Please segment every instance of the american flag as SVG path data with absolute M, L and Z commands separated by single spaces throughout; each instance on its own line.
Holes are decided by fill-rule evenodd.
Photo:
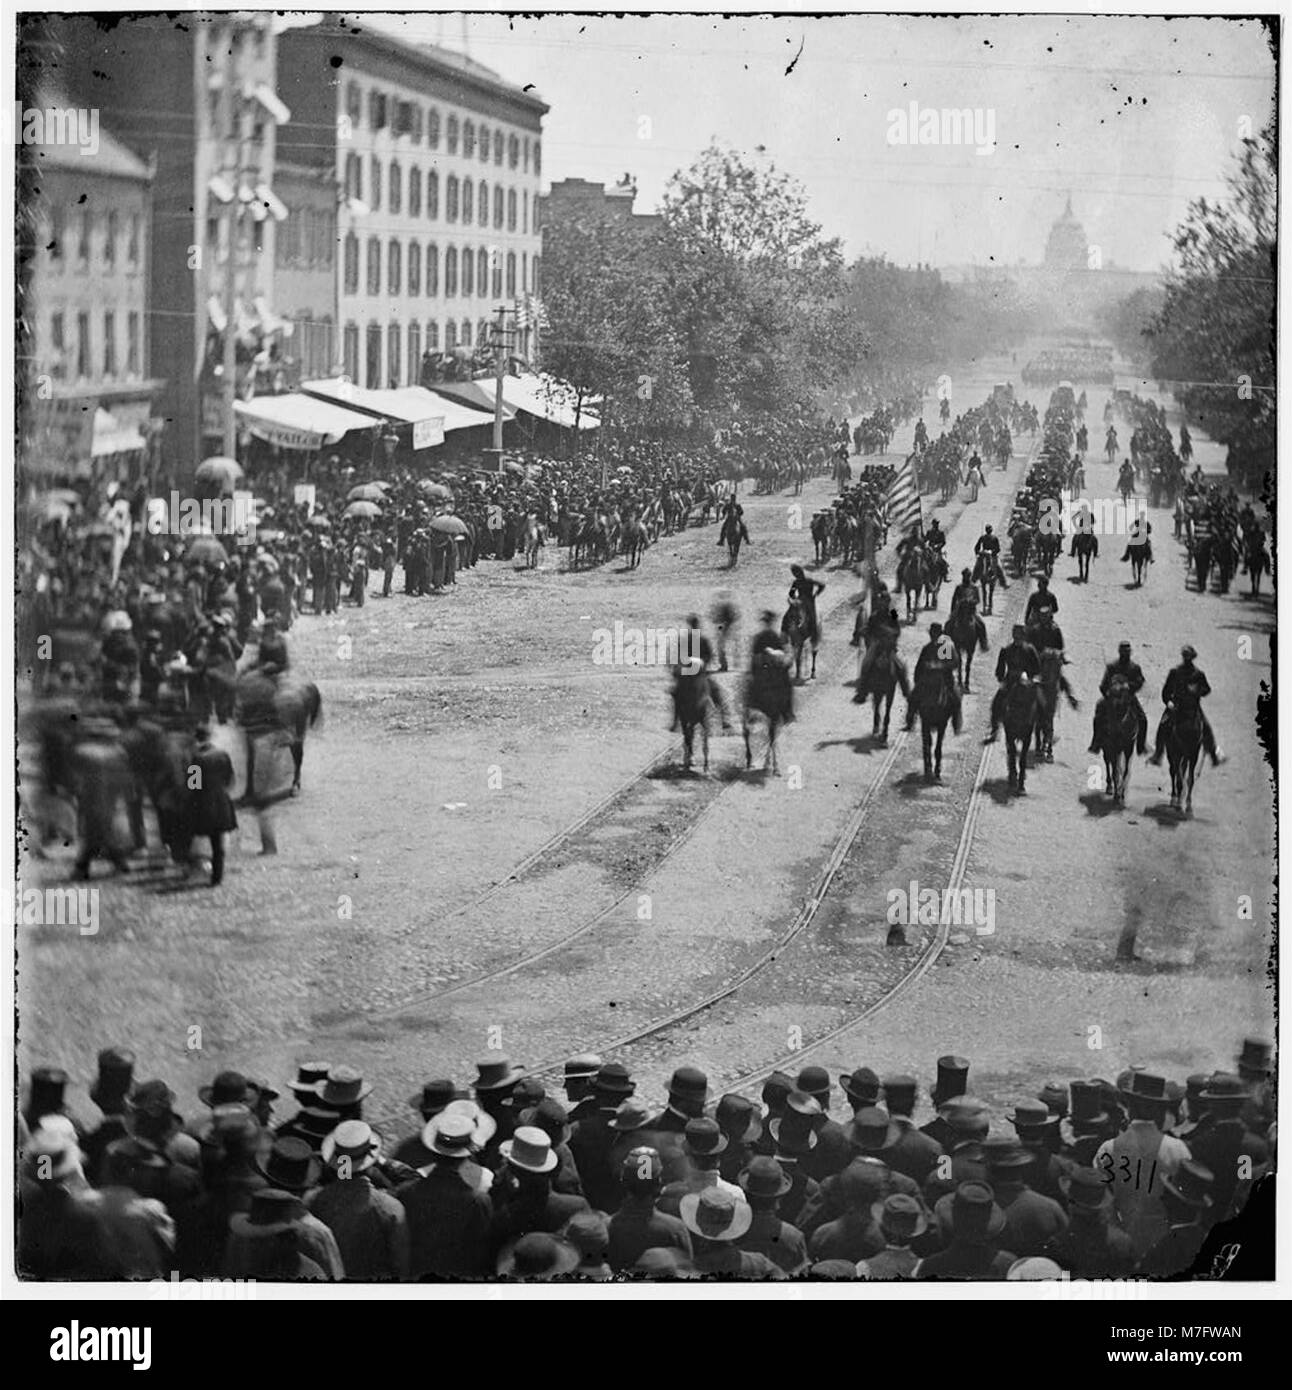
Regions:
M 889 525 L 904 532 L 917 521 L 922 521 L 922 507 L 913 466 L 914 455 L 910 455 L 898 469 L 886 495 L 886 512 Z
M 517 300 L 516 318 L 518 327 L 523 329 L 532 326 L 545 330 L 549 327 L 548 317 L 541 300 L 529 293 Z

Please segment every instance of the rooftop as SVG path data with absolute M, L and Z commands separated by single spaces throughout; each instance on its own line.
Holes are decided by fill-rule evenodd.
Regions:
M 100 125 L 95 111 L 91 123 L 90 112 L 76 107 L 78 115 L 77 131 L 88 137 L 87 144 L 61 142 L 44 134 L 30 145 L 36 169 L 56 168 L 76 171 L 81 174 L 134 179 L 143 182 L 151 181 L 153 174 L 151 166 Z M 66 112 L 70 105 L 64 93 L 43 86 L 36 94 L 34 107 L 26 108 L 27 112 L 37 109 L 44 113 L 53 109 Z M 16 133 L 21 140 L 22 130 Z M 24 128 L 27 124 L 25 111 Z

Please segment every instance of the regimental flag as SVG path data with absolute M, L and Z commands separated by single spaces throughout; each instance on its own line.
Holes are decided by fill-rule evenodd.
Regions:
M 915 455 L 910 455 L 898 469 L 886 495 L 886 510 L 889 526 L 905 532 L 917 521 L 922 522 L 922 506 L 915 475 L 913 461 Z

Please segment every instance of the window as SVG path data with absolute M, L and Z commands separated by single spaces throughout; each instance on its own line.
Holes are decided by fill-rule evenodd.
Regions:
M 90 316 L 88 312 L 82 311 L 77 316 L 78 341 L 77 346 L 77 376 L 81 378 L 88 378 L 91 374 L 91 343 Z
M 389 210 L 396 214 L 402 212 L 402 171 L 398 161 L 391 161 L 389 168 Z
M 522 191 L 522 232 L 528 235 L 529 201 L 528 189 Z
M 522 252 L 521 263 L 521 290 L 522 294 L 528 293 L 529 289 L 528 272 L 528 252 Z
M 421 293 L 421 244 L 414 240 L 409 243 L 409 250 L 407 284 L 407 290 L 410 297 Z
M 486 181 L 481 180 L 478 186 L 478 193 L 479 225 L 483 228 L 487 227 L 489 222 L 489 186 Z
M 459 135 L 459 122 L 456 115 L 449 115 L 447 123 L 446 140 L 447 152 L 451 155 L 456 155 L 458 151 Z
M 104 327 L 104 340 L 103 371 L 104 376 L 110 378 L 115 376 L 116 371 L 115 314 L 112 310 L 104 313 L 103 323 Z
M 140 260 L 140 246 L 142 219 L 139 213 L 132 213 L 130 217 L 127 244 L 127 264 L 132 267 L 138 267 Z
M 474 276 L 475 258 L 472 251 L 468 248 L 463 250 L 461 261 L 462 292 L 465 297 L 471 297 L 474 293 Z
M 476 150 L 476 129 L 473 121 L 468 120 L 463 124 L 462 135 L 462 151 L 464 158 L 469 159 L 474 157 Z
M 413 385 L 419 384 L 420 376 L 420 360 L 421 356 L 420 329 L 418 323 L 410 323 L 408 330 L 408 384 Z
M 518 137 L 514 134 L 509 137 L 508 144 L 508 163 L 510 168 L 515 169 L 518 164 L 520 143 Z M 528 143 L 526 140 L 526 163 L 528 152 Z
M 450 175 L 446 182 L 446 206 L 445 213 L 447 222 L 457 223 L 459 212 L 459 181 L 456 175 Z
M 424 111 L 419 103 L 411 103 L 411 124 L 410 131 L 412 143 L 420 145 L 422 141 L 424 124 Z
M 402 338 L 400 326 L 396 323 L 391 323 L 388 328 L 387 335 L 387 366 L 388 384 L 393 389 L 398 387 L 401 368 L 401 342 Z
M 427 144 L 430 149 L 435 150 L 439 148 L 440 138 L 440 115 L 438 109 L 430 106 L 427 113 Z
M 367 330 L 365 384 L 368 389 L 380 389 L 383 383 L 381 377 L 382 337 L 380 325 L 371 322 Z
M 427 178 L 427 204 L 426 211 L 428 219 L 435 220 L 439 218 L 439 181 L 438 174 L 434 171 L 429 171 Z
M 485 319 L 479 319 L 476 330 L 476 342 L 479 347 L 492 346 L 492 330 L 489 321 Z
M 437 320 L 432 319 L 427 321 L 427 339 L 426 346 L 427 350 L 434 352 L 439 350 L 439 328 Z
M 426 261 L 426 293 L 428 297 L 437 297 L 439 293 L 439 257 L 437 245 L 433 242 L 427 244 Z
M 345 374 L 351 382 L 357 381 L 359 372 L 359 332 L 358 327 L 354 322 L 349 322 L 344 326 L 343 335 L 343 368 Z
M 493 224 L 495 229 L 502 229 L 504 221 L 504 188 L 500 185 L 495 185 L 493 197 Z
M 393 133 L 397 136 L 411 134 L 413 126 L 413 103 L 403 100 L 396 100 L 394 110 L 394 116 Z
M 388 245 L 387 268 L 388 291 L 392 296 L 400 294 L 402 270 L 402 257 L 401 246 L 398 240 L 391 239 Z
M 473 220 L 474 196 L 474 185 L 469 178 L 462 182 L 461 203 L 462 223 L 469 226 Z
M 90 258 L 90 248 L 92 225 L 91 213 L 82 209 L 78 217 L 78 249 L 77 253 L 78 267 L 82 269 L 88 269 Z
M 484 247 L 477 252 L 477 274 L 478 292 L 481 297 L 486 297 L 489 293 L 489 278 L 488 274 L 489 262 L 489 253 Z
M 346 113 L 352 128 L 356 129 L 360 126 L 362 118 L 362 96 L 358 84 L 350 81 L 346 90 Z
M 61 205 L 54 205 L 50 210 L 48 228 L 48 238 L 46 248 L 51 261 L 62 261 L 64 256 L 64 240 L 66 235 L 64 210 Z
M 491 145 L 491 134 L 490 129 L 487 125 L 482 124 L 479 131 L 479 146 L 481 163 L 489 163 Z
M 540 264 L 540 255 L 534 254 L 532 262 L 532 292 L 536 297 L 541 295 Z
M 362 199 L 362 164 L 360 156 L 352 151 L 346 154 L 345 167 L 345 189 L 347 197 L 358 199 Z
M 540 141 L 535 139 L 533 146 L 533 171 L 536 177 L 541 174 L 541 152 Z
M 408 212 L 411 217 L 420 217 L 422 202 L 422 185 L 420 171 L 414 165 L 409 171 L 408 186 Z
M 457 293 L 457 282 L 458 254 L 455 248 L 450 247 L 445 251 L 444 272 L 445 288 L 444 292 L 446 297 L 454 297 Z
M 509 189 L 507 195 L 507 230 L 515 232 L 517 223 L 517 203 L 515 189 Z
M 469 320 L 464 319 L 461 324 L 460 329 L 460 341 L 462 346 L 469 347 L 472 345 L 472 328 Z
M 496 166 L 502 166 L 504 157 L 504 139 L 503 132 L 500 130 L 495 133 L 494 144 L 494 162 Z
M 57 312 L 51 315 L 51 348 L 53 352 L 60 354 L 65 350 L 65 318 L 63 312 Z
M 359 287 L 359 243 L 356 234 L 352 231 L 346 235 L 344 247 L 344 293 L 349 294 L 357 294 Z
M 376 156 L 372 156 L 370 162 L 371 196 L 370 204 L 373 210 L 380 210 L 382 193 L 381 163 Z
M 311 211 L 308 223 L 307 257 L 310 267 L 331 269 L 334 264 L 335 246 L 337 237 L 336 214 L 335 209 L 330 207 Z
M 369 94 L 369 118 L 372 129 L 376 131 L 386 128 L 387 123 L 387 115 L 388 107 L 386 95 L 373 89 Z
M 492 267 L 492 291 L 495 301 L 502 298 L 502 279 L 503 273 L 502 262 L 495 249 L 491 259 Z
M 367 247 L 367 276 L 366 287 L 368 295 L 379 295 L 381 288 L 381 261 L 380 244 L 377 238 L 369 237 Z
M 506 260 L 506 282 L 505 293 L 508 298 L 514 298 L 516 294 L 516 256 L 514 252 L 508 252 Z
M 110 268 L 115 265 L 116 255 L 116 246 L 119 230 L 119 217 L 116 210 L 110 210 L 106 217 L 104 251 L 104 264 Z
M 278 267 L 289 267 L 299 265 L 301 260 L 301 223 L 302 211 L 298 209 L 291 209 L 287 218 L 279 228 L 275 241 L 275 262 Z
M 445 348 L 446 352 L 451 352 L 455 350 L 457 345 L 457 331 L 456 324 L 451 320 L 446 323 L 445 332 Z
M 141 368 L 140 315 L 135 311 L 130 311 L 127 315 L 127 360 L 126 367 L 127 373 L 133 376 L 139 376 Z

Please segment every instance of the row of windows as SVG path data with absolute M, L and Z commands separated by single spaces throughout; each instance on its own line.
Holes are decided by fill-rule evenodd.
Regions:
M 52 314 L 50 322 L 50 340 L 48 357 L 51 375 L 60 380 L 75 379 L 115 378 L 119 370 L 119 324 L 121 316 L 109 309 L 102 314 L 101 354 L 96 363 L 90 311 L 80 311 L 75 316 L 76 341 L 69 346 L 67 317 L 62 311 Z M 125 374 L 138 377 L 142 370 L 141 314 L 135 310 L 125 314 Z
M 138 269 L 142 254 L 143 223 L 142 214 L 134 213 L 124 216 L 114 209 L 100 215 L 86 209 L 77 209 L 70 214 L 60 205 L 49 210 L 45 245 L 51 261 L 64 264 L 70 252 L 78 269 L 88 269 L 91 263 L 93 243 L 97 240 L 99 253 L 98 264 L 109 269 L 114 268 L 123 254 L 126 268 Z
M 424 254 L 420 242 L 390 238 L 385 247 L 385 276 L 383 281 L 383 248 L 379 237 L 368 237 L 365 252 L 365 294 L 372 296 L 386 294 L 416 296 L 424 292 L 429 298 L 440 295 L 441 256 L 436 242 L 427 243 Z M 514 298 L 517 293 L 517 256 L 514 251 L 500 252 L 498 248 L 448 248 L 443 252 L 443 294 L 448 297 L 473 295 Z M 343 260 L 343 292 L 349 296 L 360 293 L 360 243 L 353 231 L 345 237 Z M 534 255 L 531 281 L 529 252 L 520 253 L 519 292 L 538 292 L 540 256 Z
M 444 126 L 445 142 L 448 154 L 471 158 L 501 166 L 506 158 L 508 167 L 529 172 L 532 158 L 534 174 L 541 174 L 541 151 L 539 138 L 520 137 L 469 119 L 460 122 L 458 115 L 450 114 Z M 412 144 L 421 145 L 425 133 L 426 145 L 433 150 L 439 150 L 441 140 L 441 119 L 439 109 L 433 106 L 424 109 L 418 102 L 391 96 L 374 88 L 367 93 L 366 124 L 373 132 L 389 129 L 394 136 L 408 135 Z M 346 88 L 346 120 L 351 134 L 365 125 L 365 102 L 359 84 L 351 81 Z
M 329 270 L 333 267 L 336 238 L 336 213 L 334 208 L 307 208 L 290 208 L 288 217 L 278 226 L 275 238 L 275 262 L 279 268 L 313 269 Z
M 486 180 L 475 182 L 450 173 L 445 184 L 445 217 L 447 221 L 488 226 L 492 210 L 492 225 L 498 230 L 517 231 L 519 207 L 521 232 L 529 234 L 530 193 L 525 188 L 518 203 L 516 190 L 494 185 L 492 189 Z M 369 156 L 365 194 L 364 161 L 360 155 L 350 151 L 346 157 L 344 183 L 347 196 L 364 201 L 374 211 L 381 211 L 384 193 L 390 213 L 404 213 L 406 184 L 408 217 L 421 217 L 423 209 L 423 184 L 420 170 L 414 165 L 407 170 L 407 179 L 398 161 L 392 160 L 386 168 L 376 156 Z M 440 177 L 433 169 L 427 173 L 425 184 L 425 212 L 428 219 L 437 220 L 440 214 Z
M 342 357 L 345 374 L 354 382 L 362 381 L 366 388 L 398 387 L 402 373 L 408 385 L 419 384 L 422 353 L 440 351 L 440 325 L 436 319 L 426 320 L 424 331 L 421 324 L 413 322 L 404 327 L 395 323 L 389 324 L 384 332 L 380 324 L 370 322 L 364 335 L 364 350 L 362 370 L 360 360 L 360 327 L 352 321 L 345 324 L 342 336 Z M 482 318 L 473 326 L 471 320 L 449 321 L 444 326 L 443 350 L 449 352 L 459 347 L 484 346 L 491 342 L 492 327 L 489 320 Z M 406 342 L 406 357 L 403 351 Z

